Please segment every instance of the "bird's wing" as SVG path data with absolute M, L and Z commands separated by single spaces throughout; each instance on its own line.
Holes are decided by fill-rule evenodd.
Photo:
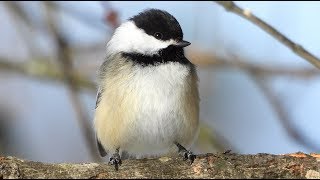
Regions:
M 102 158 L 103 157 L 107 155 L 107 154 L 106 150 L 104 148 L 97 137 L 96 135 L 96 141 L 99 152 Z M 98 92 L 96 98 L 96 107 L 94 108 L 97 108 L 102 98 L 102 95 L 103 91 L 100 87 L 98 90 Z
M 107 155 L 107 154 L 106 150 L 105 150 L 100 142 L 96 136 L 96 141 L 99 152 L 101 157 L 103 157 Z
M 100 87 L 98 90 L 98 92 L 96 98 L 96 104 L 95 108 L 97 108 L 99 103 L 100 103 L 101 99 L 102 99 L 102 95 L 103 91 Z

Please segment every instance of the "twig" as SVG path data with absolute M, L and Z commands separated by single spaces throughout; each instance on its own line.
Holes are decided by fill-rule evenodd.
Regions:
M 252 78 L 266 98 L 267 101 L 269 102 L 277 116 L 282 125 L 286 130 L 290 136 L 291 137 L 297 142 L 309 148 L 318 152 L 320 152 L 320 146 L 316 145 L 312 140 L 308 140 L 308 138 L 302 134 L 299 130 L 292 125 L 289 115 L 286 111 L 278 97 L 273 93 L 271 88 L 264 82 L 264 78 L 253 72 L 250 72 Z
M 20 36 L 24 42 L 27 50 L 30 54 L 32 56 L 36 55 L 38 51 L 36 50 L 35 45 L 35 44 L 32 32 L 33 32 L 32 29 L 34 28 L 32 22 L 22 8 L 18 3 L 18 2 L 7 1 L 3 3 L 7 4 L 6 5 L 6 7 L 10 9 L 9 13 L 12 13 L 13 17 L 15 18 L 14 21 L 16 28 L 16 29 L 20 34 L 22 36 Z M 24 31 L 23 27 L 28 28 L 31 30 Z
M 236 57 L 236 61 L 234 58 L 224 58 L 216 56 L 214 54 L 202 52 L 197 52 L 195 49 L 188 54 L 193 62 L 199 66 L 202 66 L 212 68 L 237 68 L 246 71 L 251 71 L 262 76 L 286 76 L 296 78 L 303 78 L 320 77 L 320 71 L 314 67 L 308 68 L 285 68 L 277 66 L 273 66 L 261 64 L 250 63 L 242 57 Z M 252 61 L 254 60 L 249 60 Z
M 90 16 L 86 15 L 88 14 L 84 15 L 70 8 L 63 6 L 56 2 L 48 2 L 47 5 L 51 6 L 52 10 L 59 11 L 80 22 L 84 24 L 89 27 L 94 28 L 104 34 L 109 33 L 107 34 L 111 34 L 113 32 L 107 29 L 103 21 L 101 18 L 101 23 L 99 20 L 99 19 L 90 18 Z M 96 22 L 100 22 L 100 26 L 98 23 L 95 23 Z
M 62 82 L 64 77 L 63 76 L 63 75 L 55 64 L 51 63 L 46 59 L 41 59 L 29 60 L 25 62 L 21 63 L 16 63 L 4 58 L 0 58 L 0 71 L 5 71 L 10 73 L 14 73 L 22 75 L 25 77 L 30 77 L 35 78 L 41 80 L 48 80 Z M 84 77 L 81 72 L 74 72 L 74 70 L 71 74 L 72 78 L 79 89 L 87 89 L 91 91 L 96 91 L 96 87 L 94 83 L 90 80 Z
M 214 1 L 218 4 L 224 7 L 228 11 L 232 12 L 248 20 L 259 27 L 266 32 L 289 48 L 295 53 L 309 62 L 319 69 L 320 69 L 320 60 L 312 54 L 306 50 L 300 45 L 292 41 L 277 30 L 247 10 L 244 10 L 237 6 L 234 2 L 230 1 Z M 274 111 L 276 112 L 280 121 L 292 138 L 293 138 L 298 142 L 310 148 L 320 151 L 320 148 L 316 145 L 314 145 L 312 141 L 307 141 L 305 137 L 297 130 L 292 125 L 289 118 L 287 113 L 281 104 L 280 100 L 273 94 L 271 89 L 267 85 L 262 82 L 261 75 L 258 71 L 253 71 L 253 69 L 248 69 L 253 79 L 264 94 L 268 98 L 266 98 L 270 103 L 273 107 Z
M 64 80 L 68 88 L 68 93 L 77 117 L 78 123 L 83 133 L 86 145 L 89 150 L 91 158 L 96 161 L 100 161 L 101 159 L 98 155 L 95 144 L 94 133 L 89 123 L 86 115 L 81 104 L 82 104 L 77 94 L 78 89 L 72 78 L 72 70 L 73 72 L 72 62 L 69 51 L 69 47 L 68 43 L 65 39 L 61 33 L 57 28 L 54 18 L 54 16 L 51 11 L 51 6 L 45 3 L 47 14 L 47 22 L 52 35 L 53 35 L 56 42 L 57 48 L 58 60 L 60 63 L 62 72 L 64 76 Z
M 312 64 L 319 69 L 320 69 L 320 61 L 317 57 L 306 50 L 300 45 L 294 42 L 282 34 L 277 30 L 253 14 L 248 10 L 245 10 L 236 5 L 234 2 L 230 1 L 214 1 L 218 4 L 224 7 L 227 11 L 232 12 L 248 20 L 259 27 L 266 32 L 293 51 L 294 53 L 303 58 Z
M 120 22 L 118 16 L 118 12 L 115 10 L 114 10 L 109 1 L 102 1 L 101 4 L 104 10 L 104 19 L 105 23 L 110 25 L 112 27 L 113 31 L 120 25 Z
M 302 68 L 280 68 L 277 66 L 268 66 L 249 63 L 241 59 L 236 61 L 231 61 L 227 59 L 217 57 L 213 55 L 208 54 L 204 54 L 194 53 L 197 57 L 205 62 L 198 65 L 203 66 L 211 68 L 236 68 L 247 71 L 251 71 L 259 74 L 263 76 L 271 77 L 276 76 L 286 76 L 294 78 L 315 78 L 320 76 L 320 72 L 316 69 L 312 68 L 300 69 Z M 63 81 L 63 74 L 59 70 L 56 64 L 52 63 L 46 58 L 36 58 L 28 60 L 22 63 L 16 63 L 16 62 L 6 58 L 0 57 L 0 71 L 7 71 L 7 72 L 20 74 L 26 77 L 30 77 L 42 80 L 47 80 L 56 81 L 60 82 Z M 87 89 L 93 92 L 96 91 L 96 87 L 95 83 L 91 80 L 83 76 L 81 72 L 77 72 L 76 73 L 74 69 L 72 73 L 72 78 L 79 89 Z M 82 49 L 72 50 L 75 54 L 80 51 L 84 52 L 86 50 L 81 48 Z
M 19 2 L 6 1 L 4 2 L 3 3 L 7 6 L 5 7 L 9 8 L 11 12 L 13 12 L 15 16 L 20 18 L 22 22 L 30 27 L 34 26 L 33 25 L 33 24 L 28 17 L 28 16 L 21 7 L 18 3 Z

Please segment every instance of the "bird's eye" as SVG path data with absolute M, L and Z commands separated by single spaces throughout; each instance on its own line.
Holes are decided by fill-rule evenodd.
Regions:
M 154 35 L 155 38 L 157 39 L 161 39 L 163 36 L 160 32 L 156 32 Z

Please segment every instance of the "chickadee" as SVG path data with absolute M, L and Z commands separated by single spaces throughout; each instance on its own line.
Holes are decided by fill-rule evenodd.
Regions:
M 121 165 L 121 157 L 123 152 L 136 157 L 147 157 L 165 154 L 174 150 L 183 156 L 185 160 L 189 159 L 192 163 L 196 155 L 188 150 L 198 135 L 199 115 L 198 79 L 195 66 L 185 57 L 183 48 L 191 44 L 183 39 L 183 32 L 177 20 L 168 12 L 156 9 L 148 9 L 129 19 L 117 28 L 107 45 L 106 58 L 99 70 L 99 83 L 94 121 L 98 149 L 102 157 L 110 154 L 110 164 L 115 165 L 116 169 Z

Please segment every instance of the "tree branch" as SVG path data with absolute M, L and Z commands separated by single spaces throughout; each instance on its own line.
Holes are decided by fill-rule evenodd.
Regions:
M 73 66 L 72 59 L 69 52 L 70 48 L 68 43 L 66 39 L 60 31 L 57 25 L 56 15 L 51 13 L 53 13 L 50 6 L 48 2 L 45 2 L 47 16 L 46 18 L 50 32 L 54 39 L 57 48 L 58 62 L 64 78 L 63 79 L 67 87 L 69 97 L 75 111 L 75 114 L 77 118 L 78 125 L 79 125 L 84 138 L 85 143 L 89 151 L 89 154 L 92 159 L 96 161 L 100 161 L 100 157 L 97 155 L 97 151 L 95 141 L 94 133 L 91 127 L 86 114 L 83 109 L 83 107 L 80 98 L 78 97 L 78 93 L 79 89 L 77 88 L 76 84 L 72 78 Z
M 215 54 L 209 53 L 200 52 L 193 50 L 187 55 L 191 57 L 191 60 L 199 66 L 203 66 L 207 67 L 209 66 L 213 68 L 237 68 L 244 71 L 248 71 L 253 72 L 262 76 L 274 77 L 275 76 L 282 76 L 296 78 L 305 78 L 320 77 L 320 71 L 314 67 L 308 68 L 295 68 L 281 67 L 273 65 L 272 66 L 268 65 L 253 63 L 248 62 L 245 58 L 236 56 L 236 60 L 233 58 L 224 58 L 213 55 Z M 249 61 L 254 61 L 253 59 Z
M 276 66 L 269 66 L 252 63 L 242 60 L 243 58 L 237 56 L 237 61 L 227 59 L 218 57 L 213 54 L 204 53 L 195 51 L 192 51 L 189 55 L 193 57 L 192 60 L 200 66 L 204 66 L 206 67 L 210 66 L 213 68 L 236 68 L 247 71 L 254 72 L 261 75 L 270 77 L 275 76 L 286 76 L 294 78 L 310 78 L 319 77 L 320 73 L 317 69 L 313 68 L 283 68 Z M 41 80 L 48 80 L 53 81 L 62 82 L 64 77 L 59 69 L 56 64 L 52 63 L 47 59 L 41 58 L 36 58 L 28 60 L 22 63 L 16 63 L 12 60 L 0 57 L 0 71 L 19 74 L 25 77 L 29 77 L 34 78 Z M 79 88 L 86 89 L 94 92 L 96 91 L 96 87 L 95 83 L 91 80 L 85 77 L 82 72 L 74 70 L 71 74 L 72 78 L 77 86 Z M 80 50 L 75 49 L 71 49 L 70 52 L 74 53 L 78 53 Z M 86 51 L 82 48 L 81 51 Z
M 300 45 L 294 42 L 282 34 L 277 30 L 270 25 L 265 22 L 264 21 L 253 14 L 248 10 L 245 10 L 236 5 L 234 2 L 230 1 L 214 1 L 218 4 L 224 7 L 227 11 L 232 12 L 248 20 L 259 27 L 266 32 L 283 44 L 293 51 L 294 53 L 303 58 L 312 64 L 319 69 L 320 69 L 320 61 L 317 57 L 306 50 Z
M 0 58 L 0 71 L 12 73 L 19 74 L 25 77 L 29 77 L 34 78 L 40 80 L 48 80 L 52 81 L 63 82 L 63 75 L 56 65 L 46 60 L 40 59 L 29 60 L 25 62 L 21 63 L 10 62 L 10 59 Z M 77 72 L 73 71 L 71 75 L 77 87 L 77 88 L 86 89 L 91 91 L 95 91 L 96 89 L 94 82 L 84 77 L 81 72 Z
M 128 160 L 124 160 L 118 171 L 115 171 L 113 166 L 105 164 L 90 163 L 74 164 L 52 164 L 37 162 L 26 161 L 12 157 L 0 157 L 0 177 L 5 179 L 9 178 L 22 179 L 32 178 L 37 179 L 43 178 L 58 179 L 62 178 L 66 179 L 71 178 L 96 179 L 127 178 L 273 178 L 320 178 L 320 163 L 318 159 L 310 155 L 292 157 L 288 155 L 279 155 L 263 154 L 249 155 L 227 154 L 207 154 L 205 155 L 200 155 L 195 159 L 194 163 L 190 165 L 178 157 L 163 157 L 155 159 Z
M 256 84 L 272 107 L 279 120 L 279 121 L 286 130 L 290 137 L 294 139 L 297 142 L 301 144 L 306 147 L 310 148 L 318 152 L 320 151 L 320 146 L 316 143 L 309 139 L 303 134 L 293 125 L 288 113 L 287 113 L 286 109 L 282 104 L 279 98 L 275 95 L 270 87 L 263 81 L 264 79 L 258 75 L 253 75 L 255 74 L 251 72 L 251 76 L 253 80 Z

